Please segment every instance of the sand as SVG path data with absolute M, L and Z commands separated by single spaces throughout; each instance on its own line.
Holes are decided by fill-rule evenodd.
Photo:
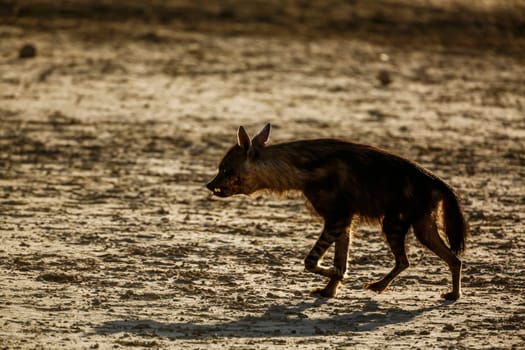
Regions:
M 333 30 L 327 36 L 288 32 L 275 24 L 214 27 L 209 23 L 177 25 L 167 23 L 147 24 L 135 19 L 94 21 L 66 17 L 49 20 L 26 17 L 11 19 L 0 27 L 0 349 L 66 348 L 71 349 L 150 348 L 221 349 L 280 348 L 284 349 L 383 348 L 519 349 L 525 346 L 525 73 L 524 56 L 493 47 L 452 46 L 422 41 L 401 46 Z M 308 212 L 300 195 L 291 194 L 281 197 L 265 194 L 216 199 L 205 189 L 225 151 L 236 141 L 236 128 L 243 124 L 252 135 L 267 122 L 273 123 L 271 142 L 320 137 L 338 137 L 382 147 L 416 161 L 448 181 L 461 194 L 471 233 L 464 258 L 463 297 L 455 303 L 441 300 L 440 293 L 450 289 L 450 274 L 444 263 L 418 243 L 411 232 L 408 238 L 410 267 L 380 296 L 362 288 L 362 284 L 382 277 L 394 263 L 378 227 L 359 225 L 353 233 L 349 277 L 334 299 L 311 298 L 309 291 L 327 281 L 304 271 L 303 260 L 319 234 L 322 224 Z M 35 45 L 36 57 L 17 58 L 23 44 Z M 384 86 L 378 78 L 386 72 L 391 82 Z

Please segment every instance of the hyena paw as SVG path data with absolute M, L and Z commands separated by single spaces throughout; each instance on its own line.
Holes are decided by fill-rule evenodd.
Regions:
M 310 296 L 320 298 L 318 297 L 327 298 L 331 298 L 335 297 L 336 293 L 336 291 L 335 290 L 331 290 L 327 288 L 316 288 L 312 290 L 311 289 Z
M 456 300 L 460 298 L 461 294 L 462 293 L 447 292 L 449 293 L 442 293 L 441 296 L 443 299 L 448 300 Z
M 313 296 L 319 297 L 330 298 L 335 297 L 337 290 L 337 289 L 341 282 L 339 279 L 331 279 L 325 287 L 325 288 L 320 289 L 322 288 L 314 289 L 310 294 Z
M 387 286 L 382 282 L 384 281 L 380 281 L 376 282 L 364 283 L 363 288 L 374 291 L 374 292 L 381 293 L 385 290 Z

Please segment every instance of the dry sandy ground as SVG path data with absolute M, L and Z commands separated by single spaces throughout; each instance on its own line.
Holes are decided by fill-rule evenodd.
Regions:
M 0 25 L 0 349 L 44 348 L 306 348 L 427 348 L 504 349 L 525 347 L 525 74 L 524 57 L 471 47 L 461 49 L 434 45 L 390 46 L 350 36 L 261 35 L 257 32 L 199 30 L 162 25 L 153 28 L 133 21 L 93 23 L 68 19 L 40 25 L 17 20 Z M 311 298 L 308 291 L 326 281 L 303 271 L 303 259 L 319 233 L 321 224 L 310 216 L 300 196 L 277 197 L 261 195 L 220 200 L 211 198 L 204 185 L 211 178 L 224 151 L 235 142 L 235 130 L 241 123 L 252 133 L 268 121 L 274 124 L 272 141 L 333 136 L 380 146 L 415 160 L 449 181 L 462 195 L 471 230 L 463 277 L 464 297 L 455 303 L 441 301 L 438 294 L 450 288 L 450 274 L 442 262 L 409 236 L 411 266 L 381 296 L 362 289 L 362 284 L 382 276 L 394 263 L 378 228 L 361 226 L 355 232 L 351 254 L 351 277 L 333 300 Z M 16 58 L 23 43 L 35 43 L 38 56 L 30 59 Z M 381 70 L 389 71 L 393 83 L 383 88 L 376 77 Z

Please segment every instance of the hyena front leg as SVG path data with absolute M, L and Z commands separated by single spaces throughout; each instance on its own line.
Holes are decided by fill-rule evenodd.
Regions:
M 324 297 L 331 297 L 335 296 L 338 286 L 344 279 L 347 268 L 348 260 L 348 255 L 350 240 L 349 224 L 345 222 L 334 225 L 326 225 L 320 237 L 305 260 L 305 266 L 307 271 L 313 272 L 330 278 L 329 282 L 325 288 L 316 289 L 311 293 L 318 294 Z M 320 266 L 319 263 L 329 247 L 335 240 L 334 266 L 330 268 Z
M 311 294 L 318 294 L 323 297 L 333 297 L 336 295 L 337 289 L 342 282 L 344 282 L 348 265 L 348 256 L 350 241 L 350 232 L 346 232 L 338 238 L 335 242 L 334 268 L 330 270 L 334 273 L 327 285 L 323 288 L 318 288 L 313 290 Z

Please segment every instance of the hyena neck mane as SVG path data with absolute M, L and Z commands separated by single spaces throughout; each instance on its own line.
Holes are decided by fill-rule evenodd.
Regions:
M 375 183 L 374 179 L 380 177 L 384 169 L 391 169 L 391 164 L 400 163 L 405 167 L 409 162 L 379 149 L 367 145 L 359 144 L 337 139 L 313 139 L 274 144 L 256 150 L 249 161 L 249 172 L 253 177 L 256 190 L 267 190 L 274 191 L 279 193 L 292 190 L 303 191 L 314 188 L 338 188 L 348 191 L 358 191 L 354 188 L 357 183 L 362 187 L 372 187 Z
M 253 159 L 249 164 L 253 171 L 255 184 L 258 190 L 267 190 L 272 192 L 283 193 L 289 191 L 299 191 L 303 190 L 306 179 L 305 174 L 300 168 L 297 158 L 299 150 L 293 145 L 299 142 L 284 143 L 267 146 L 257 152 Z
M 318 139 L 316 140 L 306 140 L 281 143 L 270 145 L 258 150 L 250 162 L 254 174 L 258 189 L 271 191 L 280 193 L 288 191 L 304 191 L 306 185 L 319 177 L 323 177 L 328 169 L 316 169 L 315 164 L 322 163 L 325 158 L 347 147 L 350 143 L 334 139 Z

